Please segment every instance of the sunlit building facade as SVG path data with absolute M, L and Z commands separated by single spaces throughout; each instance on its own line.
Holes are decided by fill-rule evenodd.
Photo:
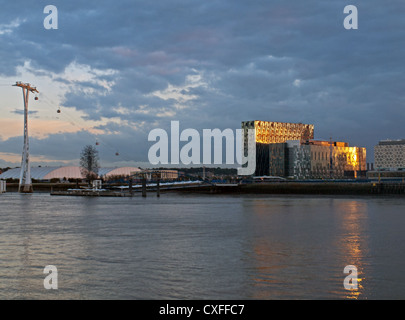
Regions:
M 255 139 L 256 157 L 256 176 L 268 176 L 287 177 L 295 179 L 321 179 L 356 178 L 361 176 L 365 176 L 367 168 L 366 157 L 366 148 L 350 147 L 348 143 L 344 142 L 339 142 L 314 140 L 314 125 L 302 124 L 256 121 L 242 122 L 242 129 L 244 130 L 245 150 L 245 154 L 249 151 L 247 147 L 247 129 L 255 129 L 256 141 Z
M 290 123 L 263 121 L 259 121 L 248 121 L 242 122 L 242 129 L 244 133 L 244 146 L 245 154 L 248 154 L 248 129 L 255 129 L 255 146 L 250 146 L 256 148 L 256 169 L 255 176 L 269 175 L 269 164 L 270 158 L 269 145 L 277 143 L 284 143 L 289 140 L 309 140 L 314 138 L 314 125 L 298 123 Z
M 366 157 L 366 149 L 358 147 L 350 147 L 347 143 L 343 142 L 317 141 L 307 141 L 305 142 L 288 142 L 288 163 L 289 169 L 286 173 L 286 176 L 296 179 L 334 179 L 357 178 L 361 176 L 365 176 L 367 168 Z

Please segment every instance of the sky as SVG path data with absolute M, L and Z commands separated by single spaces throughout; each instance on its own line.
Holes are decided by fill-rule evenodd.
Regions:
M 33 165 L 78 165 L 80 153 L 85 145 L 98 145 L 101 166 L 148 165 L 148 149 L 155 143 L 147 140 L 150 130 L 161 128 L 170 132 L 170 121 L 180 121 L 180 131 L 192 127 L 200 132 L 204 129 L 240 129 L 242 121 L 255 120 L 308 123 L 315 125 L 315 138 L 349 142 L 351 146 L 367 147 L 367 162 L 373 162 L 373 147 L 382 139 L 405 139 L 404 125 L 405 43 L 405 2 L 397 0 L 336 0 L 332 1 L 300 0 L 194 0 L 118 1 L 4 0 L 0 16 L 0 167 L 20 165 L 23 140 L 23 103 L 21 89 L 11 86 L 18 80 L 38 87 L 38 102 L 31 97 L 29 104 L 30 156 Z M 347 30 L 342 23 L 347 15 L 343 11 L 347 4 L 358 8 L 358 30 Z M 44 29 L 44 8 L 51 4 L 58 8 L 58 29 Z

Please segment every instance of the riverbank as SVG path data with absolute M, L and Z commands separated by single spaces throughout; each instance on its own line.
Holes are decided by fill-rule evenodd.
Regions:
M 54 190 L 55 191 L 63 191 L 74 188 L 81 187 L 85 187 L 86 185 L 87 184 L 66 183 L 33 183 L 33 188 L 34 192 L 44 192 L 48 193 Z M 19 183 L 7 183 L 7 192 L 18 192 Z
M 203 183 L 196 185 L 190 185 L 167 187 L 160 187 L 160 193 L 170 192 L 193 193 L 226 194 L 280 194 L 327 195 L 378 195 L 382 194 L 405 195 L 405 183 L 347 182 L 296 182 L 290 181 L 288 182 L 274 182 L 241 184 L 219 184 Z M 57 195 L 82 195 L 87 195 L 86 191 L 78 192 L 69 192 L 70 189 L 77 189 L 77 185 L 68 183 L 33 183 L 34 192 L 45 192 Z M 124 189 L 111 191 L 103 194 L 108 196 L 110 194 L 116 196 L 123 196 L 129 192 L 128 188 Z M 7 192 L 18 192 L 18 184 L 7 184 Z M 156 186 L 146 188 L 148 193 L 156 193 Z M 141 192 L 139 188 L 132 192 Z M 80 188 L 86 185 L 79 185 Z
M 260 183 L 243 185 L 240 191 L 244 193 L 269 194 L 315 194 L 338 195 L 362 195 L 373 194 L 373 185 L 369 183 L 358 183 L 338 182 L 334 183 L 324 182 L 281 182 L 277 183 Z

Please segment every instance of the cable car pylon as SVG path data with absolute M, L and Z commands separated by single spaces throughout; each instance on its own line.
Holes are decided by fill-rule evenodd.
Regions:
M 29 148 L 28 122 L 28 103 L 29 93 L 39 93 L 37 89 L 29 84 L 28 83 L 16 82 L 14 86 L 21 87 L 23 92 L 24 110 L 24 144 L 22 156 L 21 171 L 20 175 L 19 188 L 19 193 L 32 193 L 33 191 L 31 176 L 30 171 Z

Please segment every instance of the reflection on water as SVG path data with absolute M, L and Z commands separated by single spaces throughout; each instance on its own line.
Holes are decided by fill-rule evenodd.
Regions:
M 341 248 L 341 253 L 346 265 L 352 265 L 356 267 L 358 279 L 357 281 L 358 289 L 346 290 L 347 296 L 345 297 L 352 299 L 358 299 L 361 294 L 364 294 L 364 281 L 366 278 L 366 272 L 371 266 L 366 262 L 368 251 L 368 228 L 367 203 L 358 200 L 356 201 L 355 200 L 343 202 L 337 205 L 340 220 L 341 236 L 336 245 Z
M 405 295 L 405 236 L 403 232 L 405 199 L 365 198 L 247 196 L 210 196 L 165 194 L 161 197 L 113 199 L 99 198 L 57 198 L 44 194 L 23 195 L 7 194 L 0 196 L 0 298 L 5 299 L 371 299 L 376 298 L 403 299 Z M 59 269 L 58 290 L 45 290 L 43 286 L 45 265 L 54 265 Z M 358 267 L 358 290 L 344 290 L 343 282 L 346 276 L 343 271 L 348 264 Z
M 368 209 L 366 200 L 294 198 L 275 198 L 255 201 L 247 200 L 248 206 L 252 206 L 251 217 L 253 254 L 251 258 L 255 267 L 254 278 L 255 294 L 253 298 L 263 299 L 286 298 L 297 297 L 297 291 L 300 291 L 299 298 L 345 298 L 356 299 L 363 295 L 366 275 L 370 270 L 370 266 L 367 260 L 368 250 Z M 343 283 L 346 276 L 343 271 L 347 265 L 355 265 L 358 270 L 358 290 L 344 290 Z

